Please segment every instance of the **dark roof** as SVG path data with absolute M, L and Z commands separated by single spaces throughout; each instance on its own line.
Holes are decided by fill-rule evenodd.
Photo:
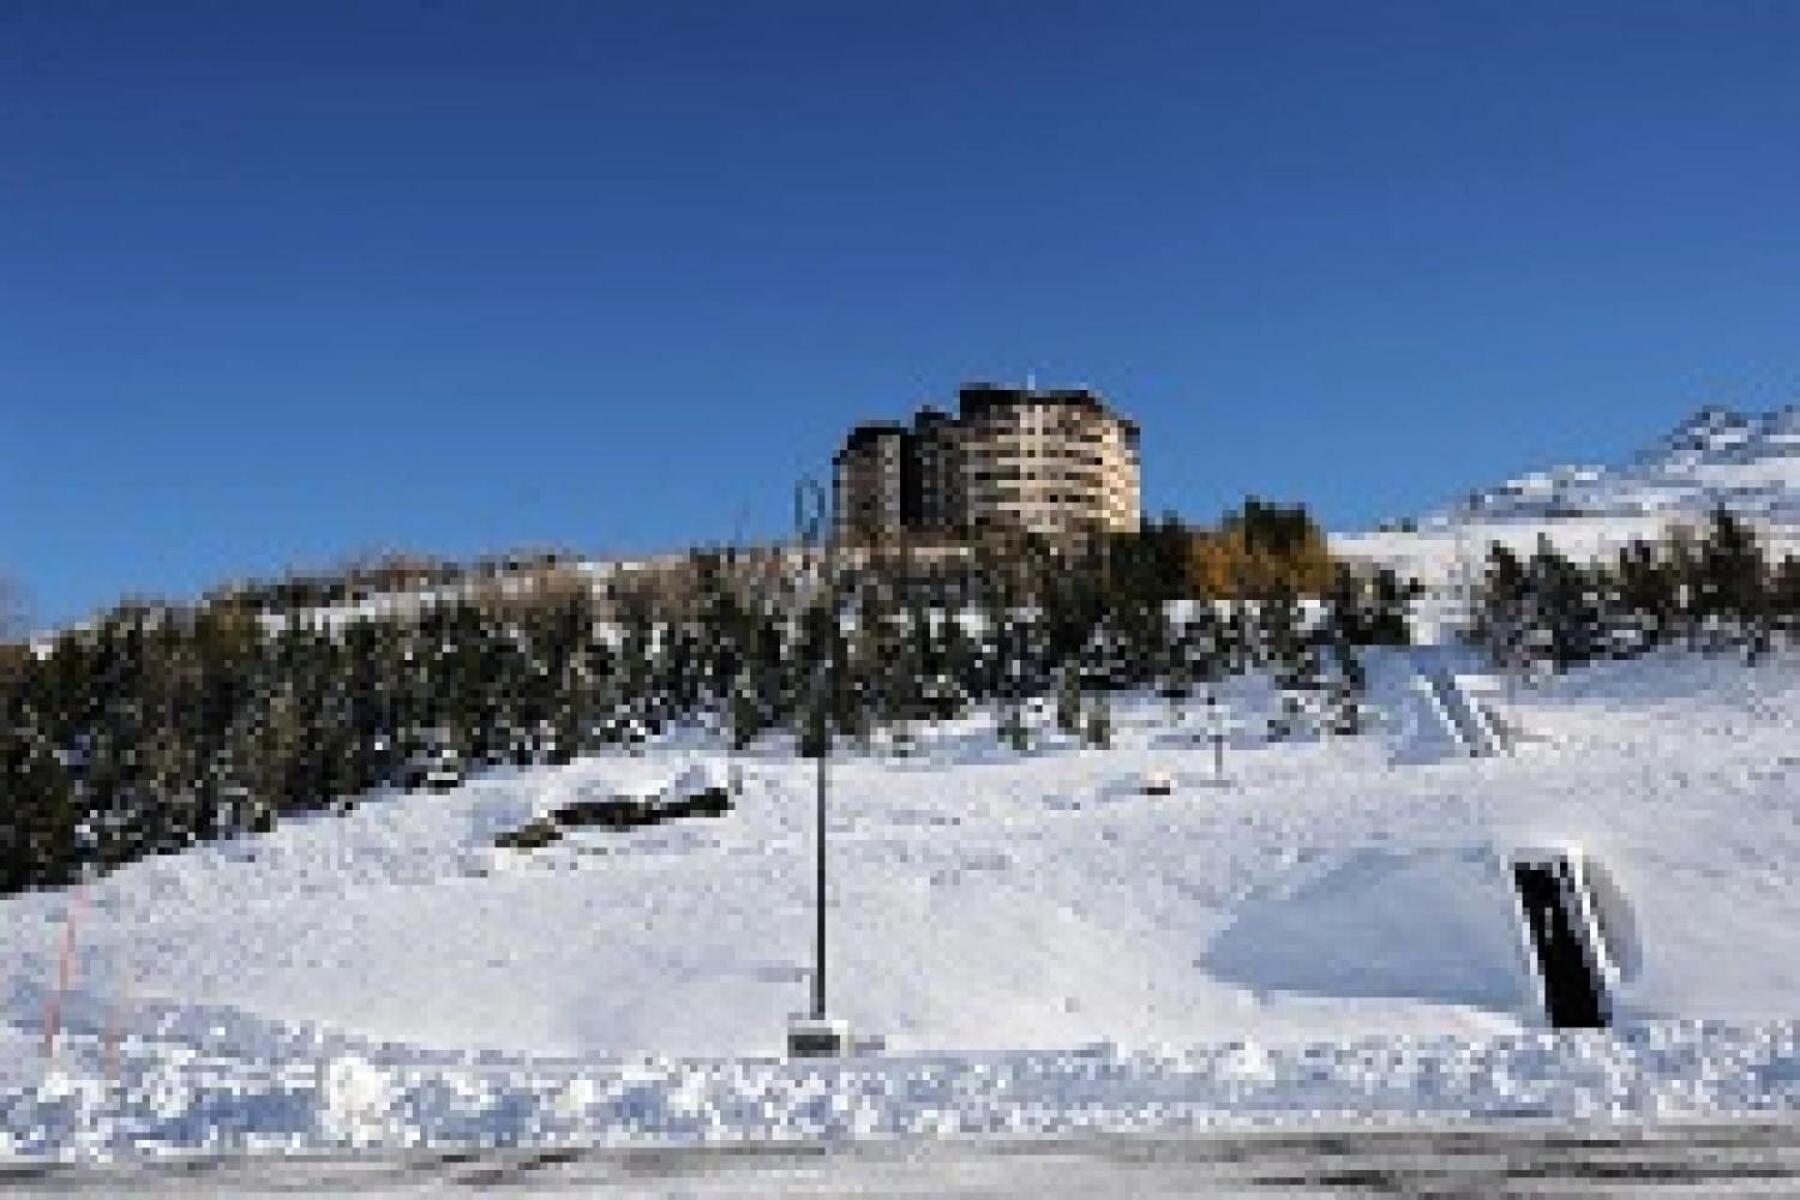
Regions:
M 846 455 L 872 446 L 888 438 L 908 436 L 909 432 L 905 426 L 895 421 L 866 422 L 855 426 L 846 437 L 844 445 L 836 457 L 840 459 Z
M 991 408 L 1023 404 L 1053 404 L 1087 408 L 1102 412 L 1111 412 L 1099 394 L 1087 389 L 1032 389 L 975 382 L 964 385 L 959 391 L 961 414 L 964 419 L 980 415 Z

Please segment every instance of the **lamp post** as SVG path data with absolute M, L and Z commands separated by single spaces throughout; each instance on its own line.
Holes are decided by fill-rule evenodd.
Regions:
M 795 496 L 796 531 L 808 566 L 819 565 L 818 600 L 823 618 L 818 629 L 822 639 L 811 682 L 813 749 L 816 754 L 815 875 L 815 920 L 811 1007 L 808 1017 L 791 1021 L 788 1034 L 789 1057 L 836 1057 L 849 1053 L 850 1037 L 847 1023 L 827 1018 L 827 881 L 826 820 L 828 779 L 827 764 L 831 742 L 829 720 L 832 646 L 838 620 L 835 571 L 835 534 L 829 497 L 817 480 L 805 479 L 797 486 Z
M 1214 785 L 1223 785 L 1225 781 L 1224 770 L 1224 751 L 1231 720 L 1226 708 L 1220 705 L 1214 692 L 1209 688 L 1205 703 L 1205 727 L 1214 752 Z

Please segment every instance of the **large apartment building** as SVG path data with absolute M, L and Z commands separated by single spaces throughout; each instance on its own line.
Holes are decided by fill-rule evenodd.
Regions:
M 962 387 L 956 417 L 927 406 L 910 423 L 878 422 L 855 426 L 834 460 L 834 495 L 839 537 L 852 541 L 872 541 L 908 533 L 931 537 L 959 537 L 998 529 L 1025 530 L 1056 538 L 1101 531 L 1138 530 L 1141 506 L 1138 428 L 1089 390 L 1017 388 L 978 383 Z

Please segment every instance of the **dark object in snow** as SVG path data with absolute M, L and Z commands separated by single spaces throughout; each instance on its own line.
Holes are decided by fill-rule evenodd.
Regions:
M 789 1058 L 838 1058 L 850 1056 L 855 1048 L 846 1020 L 807 1017 L 790 1020 L 788 1033 L 787 1052 Z
M 655 806 L 645 799 L 633 797 L 616 797 L 603 800 L 580 800 L 560 807 L 551 814 L 553 820 L 562 828 L 578 828 L 597 827 L 620 830 L 653 824 L 661 819 Z
M 1589 887 L 1580 851 L 1545 850 L 1521 852 L 1513 857 L 1512 869 L 1530 960 L 1535 969 L 1546 1016 L 1553 1029 L 1606 1028 L 1612 1021 L 1611 979 L 1613 971 L 1597 901 Z
M 732 809 L 733 805 L 727 792 L 723 789 L 713 788 L 662 806 L 659 811 L 664 819 L 685 816 L 720 817 Z
M 464 774 L 456 760 L 449 757 L 439 757 L 407 764 L 402 773 L 402 786 L 409 791 L 426 790 L 441 792 L 453 790 L 464 782 Z
M 562 835 L 560 828 L 552 821 L 542 818 L 538 818 L 515 830 L 504 831 L 495 838 L 495 846 L 508 849 L 534 850 L 558 841 Z
M 690 817 L 720 818 L 733 809 L 728 785 L 705 770 L 689 769 L 660 791 L 639 795 L 618 795 L 602 799 L 583 799 L 570 802 L 520 828 L 498 836 L 496 846 L 533 850 L 560 839 L 563 830 L 589 828 L 623 831 Z

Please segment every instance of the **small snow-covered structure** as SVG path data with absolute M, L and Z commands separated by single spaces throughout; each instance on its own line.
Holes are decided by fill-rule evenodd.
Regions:
M 728 772 L 719 764 L 710 760 L 702 760 L 689 764 L 659 791 L 663 804 L 694 800 L 714 793 L 729 795 L 732 789 Z
M 1245 904 L 1204 954 L 1202 964 L 1219 979 L 1258 991 L 1346 999 L 1386 998 L 1514 1012 L 1526 1025 L 1559 1024 L 1548 997 L 1568 981 L 1548 983 L 1529 906 L 1521 901 L 1517 866 L 1561 863 L 1572 897 L 1568 926 L 1597 967 L 1603 1015 L 1610 1015 L 1617 986 L 1634 975 L 1641 956 L 1631 912 L 1610 876 L 1593 860 L 1574 847 L 1507 852 L 1479 845 L 1408 850 L 1362 849 L 1326 860 L 1288 892 Z
M 1359 849 L 1323 860 L 1289 892 L 1245 903 L 1203 956 L 1203 966 L 1222 980 L 1262 992 L 1289 992 L 1312 997 L 1357 999 L 1384 998 L 1516 1012 L 1528 1020 L 1537 1013 L 1536 991 L 1519 933 L 1517 907 L 1504 856 L 1487 845 L 1408 850 Z
M 734 789 L 730 771 L 714 761 L 700 761 L 687 765 L 670 778 L 613 788 L 603 794 L 579 795 L 502 838 L 499 844 L 531 849 L 555 840 L 561 830 L 595 827 L 620 831 L 690 816 L 718 817 L 732 809 Z
M 1558 1028 L 1600 1028 L 1612 1024 L 1617 988 L 1637 971 L 1642 958 L 1635 923 L 1623 895 L 1605 868 L 1576 845 L 1516 850 L 1509 861 L 1520 906 L 1521 931 L 1542 1010 L 1551 1025 Z
M 1473 683 L 1480 680 L 1467 672 L 1466 656 L 1447 646 L 1413 647 L 1375 682 L 1386 709 L 1394 714 L 1398 735 L 1393 754 L 1394 762 L 1419 763 L 1502 754 L 1508 747 L 1508 732 Z
M 1611 873 L 1599 860 L 1584 852 L 1581 856 L 1581 867 L 1586 887 L 1592 899 L 1595 915 L 1607 955 L 1608 965 L 1615 975 L 1615 984 L 1627 984 L 1638 978 L 1643 966 L 1643 951 L 1634 911 Z
M 1501 752 L 1504 744 L 1499 728 L 1486 708 L 1477 701 L 1454 673 L 1446 670 L 1429 670 L 1420 675 L 1424 701 L 1459 748 L 1470 757 L 1491 757 Z

